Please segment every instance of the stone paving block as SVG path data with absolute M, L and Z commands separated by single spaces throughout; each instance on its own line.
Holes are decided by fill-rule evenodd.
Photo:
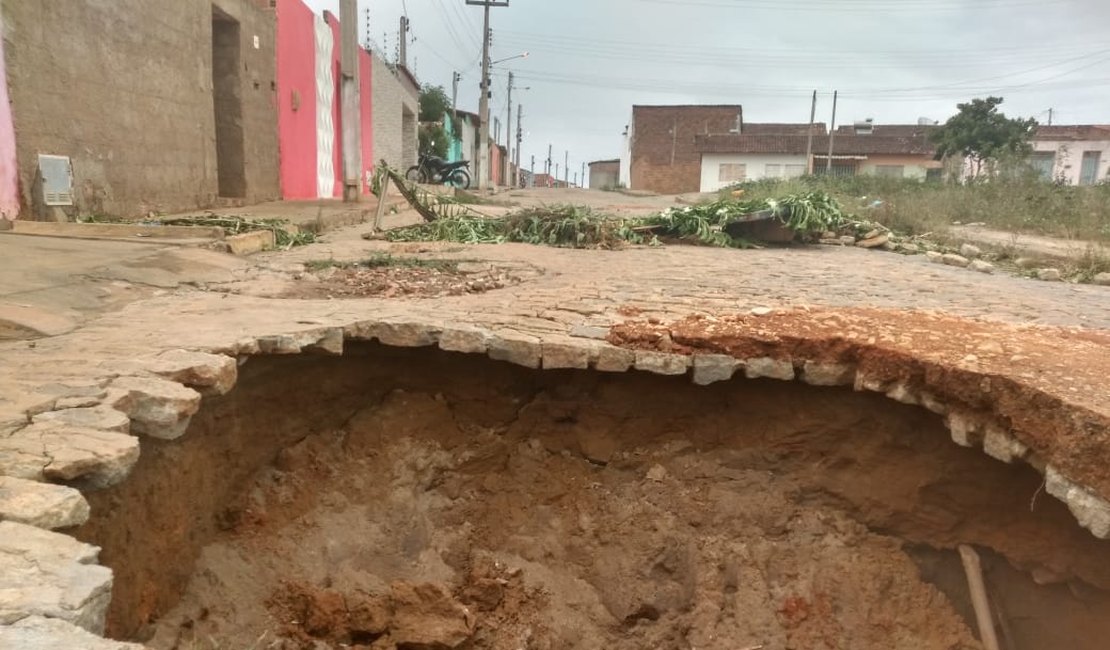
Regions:
M 733 357 L 726 355 L 694 355 L 693 360 L 693 383 L 700 385 L 707 385 L 718 382 L 731 380 L 736 371 L 741 367 L 740 362 Z
M 341 356 L 344 351 L 345 334 L 343 328 L 327 328 L 319 332 L 314 333 L 311 341 L 306 341 L 302 347 L 302 352 L 314 354 L 321 354 L 335 356 Z
M 89 504 L 78 490 L 68 487 L 0 475 L 0 520 L 13 521 L 47 529 L 67 528 L 84 524 L 88 519 L 90 511 Z
M 42 616 L 66 621 L 95 634 L 103 634 L 106 612 L 111 596 L 112 574 L 110 569 L 95 564 L 99 551 L 97 547 L 81 543 L 71 537 L 11 521 L 2 521 L 0 525 L 0 625 L 9 625 L 29 616 Z
M 489 343 L 488 354 L 491 359 L 508 362 L 529 368 L 538 369 L 541 364 L 542 349 L 538 338 L 517 333 L 499 333 L 492 336 Z
M 689 368 L 691 360 L 689 356 L 643 350 L 635 351 L 635 360 L 634 367 L 640 371 L 650 372 L 654 374 L 675 376 L 685 374 Z
M 572 327 L 569 334 L 571 337 L 592 339 L 599 340 L 605 340 L 608 336 L 610 328 L 584 325 L 577 325 Z
M 78 323 L 66 315 L 36 307 L 25 305 L 0 302 L 0 340 L 21 340 L 56 336 L 67 333 L 75 329 Z
M 439 343 L 440 350 L 471 354 L 487 354 L 489 344 L 489 333 L 476 328 L 449 327 L 440 332 Z
M 1077 485 L 1062 475 L 1053 466 L 1047 466 L 1045 470 L 1046 492 L 1066 503 L 1068 507 L 1079 523 L 1097 537 L 1101 539 L 1110 539 L 1110 504 L 1082 486 Z
M 806 361 L 802 369 L 801 380 L 808 384 L 816 386 L 850 386 L 855 384 L 856 369 L 855 364 L 826 362 Z
M 165 440 L 174 440 L 184 435 L 193 415 L 199 410 L 201 394 L 174 381 L 152 377 L 120 377 L 111 384 L 111 390 L 119 395 L 112 400 L 112 405 L 131 417 L 131 432 Z
M 266 250 L 272 250 L 275 246 L 275 234 L 269 230 L 259 230 L 227 236 L 223 241 L 230 253 L 239 256 L 251 255 Z
M 598 352 L 598 358 L 595 365 L 596 370 L 604 372 L 628 372 L 635 362 L 636 356 L 634 351 L 613 346 L 605 345 L 600 348 Z
M 85 630 L 65 621 L 37 616 L 29 616 L 9 626 L 0 626 L 0 648 L 19 650 L 144 650 L 141 645 L 110 640 L 99 637 Z
M 436 345 L 439 339 L 440 329 L 426 323 L 412 322 L 380 322 L 372 330 L 374 337 L 384 345 L 396 347 L 424 347 Z
M 795 379 L 795 370 L 791 361 L 787 360 L 780 360 L 764 357 L 751 359 L 744 361 L 745 376 L 750 379 L 767 378 L 788 381 Z
M 185 350 L 169 350 L 152 359 L 144 361 L 142 365 L 151 373 L 185 385 L 207 394 L 226 394 L 236 384 L 238 367 L 236 360 L 228 355 L 207 353 Z
M 35 424 L 0 439 L 0 474 L 31 480 L 79 481 L 91 488 L 102 488 L 117 484 L 129 474 L 139 456 L 139 440 L 133 436 L 122 433 L 47 424 Z
M 125 433 L 130 432 L 131 420 L 128 415 L 110 406 L 104 405 L 98 407 L 69 409 L 46 412 L 33 417 L 32 422 L 36 424 L 47 424 Z
M 547 369 L 588 369 L 594 352 L 591 346 L 585 343 L 552 343 L 544 342 L 542 346 L 542 368 Z

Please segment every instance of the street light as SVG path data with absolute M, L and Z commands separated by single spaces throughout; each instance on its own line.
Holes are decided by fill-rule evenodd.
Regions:
M 523 53 L 502 59 L 495 61 L 491 62 L 489 65 L 493 66 L 504 62 L 520 58 L 526 58 L 529 56 L 529 52 L 525 51 Z

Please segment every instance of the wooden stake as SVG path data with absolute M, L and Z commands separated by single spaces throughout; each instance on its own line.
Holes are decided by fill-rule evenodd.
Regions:
M 984 583 L 980 559 L 976 551 L 968 545 L 960 545 L 958 549 L 962 560 L 977 621 L 981 641 L 985 650 L 1001 650 L 998 641 L 994 626 L 994 621 Z

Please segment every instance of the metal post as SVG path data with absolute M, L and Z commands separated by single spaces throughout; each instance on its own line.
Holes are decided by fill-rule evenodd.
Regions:
M 569 185 L 570 174 L 569 171 L 569 150 L 565 152 L 564 177 L 564 182 Z
M 512 125 L 512 95 L 514 74 L 510 71 L 508 75 L 507 102 L 507 118 L 505 126 L 506 144 L 506 154 L 503 163 L 503 181 L 506 186 L 515 186 L 515 183 L 510 184 L 509 180 L 511 165 L 512 141 L 512 135 L 511 131 Z
M 360 201 L 362 181 L 360 87 L 359 70 L 358 15 L 357 0 L 341 0 L 340 10 L 341 30 L 341 136 L 343 176 L 343 201 L 348 202 L 356 202 Z
M 515 161 L 517 168 L 517 174 L 520 175 L 521 155 L 522 133 L 522 115 L 523 109 L 522 105 L 518 105 L 517 118 L 516 143 L 516 148 Z

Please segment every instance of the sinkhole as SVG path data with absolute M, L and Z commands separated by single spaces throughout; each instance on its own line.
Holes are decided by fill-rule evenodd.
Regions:
M 1065 505 L 1043 493 L 1041 476 L 1029 466 L 1007 465 L 953 443 L 939 415 L 874 394 L 781 381 L 735 379 L 701 388 L 682 377 L 573 371 L 537 371 L 470 355 L 351 342 L 342 356 L 265 356 L 249 358 L 230 394 L 206 398 L 185 436 L 176 441 L 143 440 L 142 456 L 128 481 L 88 495 L 94 515 L 76 536 L 103 548 L 100 560 L 116 572 L 107 633 L 158 650 L 206 648 L 591 649 L 981 649 L 980 630 L 958 548 L 965 544 L 979 554 L 993 629 L 1003 650 L 1102 649 L 1110 632 L 1110 547 L 1078 526 Z

